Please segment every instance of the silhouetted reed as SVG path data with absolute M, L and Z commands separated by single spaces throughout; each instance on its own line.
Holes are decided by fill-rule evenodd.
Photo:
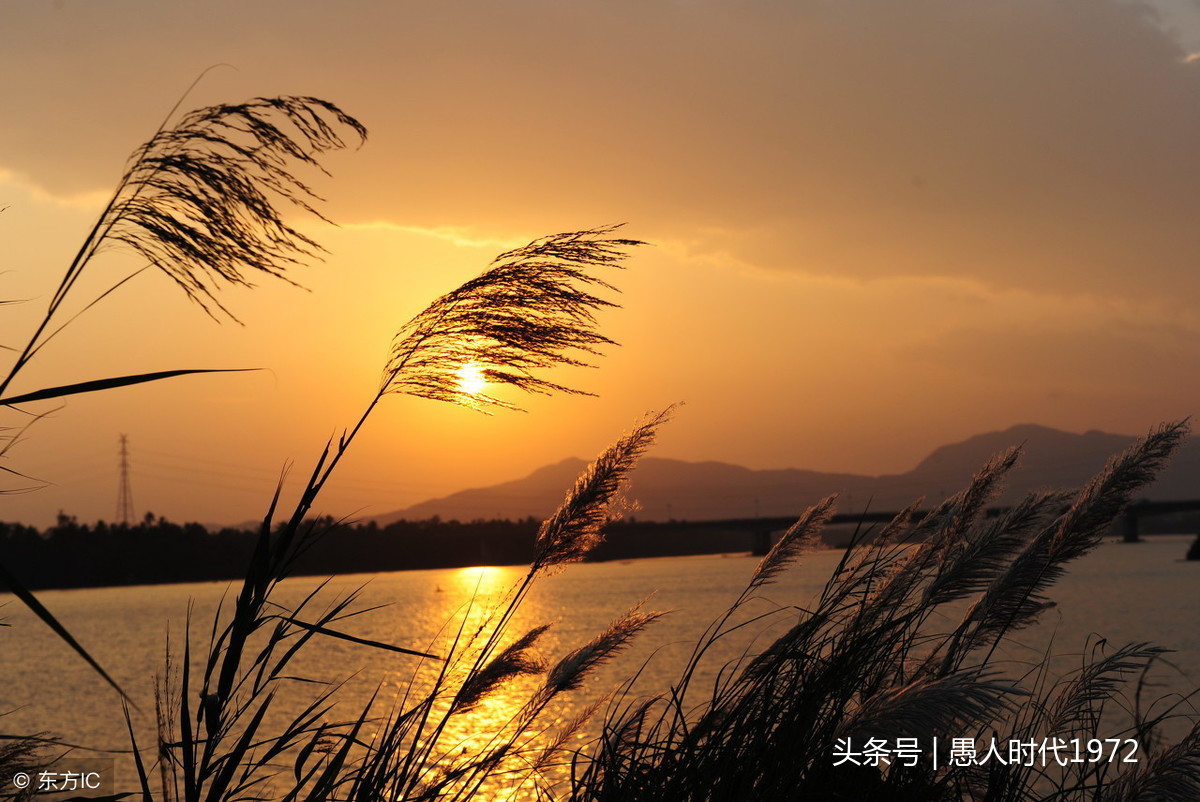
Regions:
M 242 104 L 207 107 L 191 112 L 172 128 L 165 124 L 133 154 L 115 190 L 68 267 L 25 347 L 18 351 L 0 383 L 0 407 L 21 411 L 27 419 L 14 438 L 42 417 L 22 409 L 26 404 L 196 373 L 220 372 L 207 369 L 179 369 L 82 381 L 11 395 L 5 393 L 27 364 L 66 326 L 148 267 L 160 268 L 208 311 L 226 311 L 213 294 L 215 280 L 250 285 L 243 269 L 284 278 L 285 269 L 319 246 L 286 224 L 274 203 L 278 198 L 316 214 L 309 202 L 317 197 L 291 170 L 296 163 L 319 168 L 318 155 L 344 145 L 339 130 L 348 129 L 365 140 L 366 128 L 329 102 L 309 97 L 258 98 Z M 91 260 L 103 249 L 124 244 L 149 263 L 66 316 L 64 305 Z M 13 593 L 127 699 L 121 689 L 4 563 L 0 563 L 0 577 Z M 7 474 L 29 479 L 20 472 L 5 467 Z M 0 450 L 1 458 L 13 441 L 12 436 Z
M 344 631 L 344 620 L 359 613 L 355 595 L 328 600 L 323 584 L 291 607 L 279 602 L 278 587 L 301 555 L 336 523 L 312 515 L 320 493 L 375 408 L 388 395 L 407 394 L 487 411 L 514 402 L 462 385 L 465 370 L 489 383 L 536 393 L 579 393 L 543 374 L 558 365 L 579 365 L 612 341 L 598 331 L 595 313 L 613 303 L 594 293 L 614 288 L 600 275 L 640 243 L 605 227 L 546 237 L 499 256 L 483 274 L 441 297 L 398 330 L 378 387 L 356 423 L 326 444 L 290 512 L 281 513 L 282 485 L 270 502 L 237 595 L 207 626 L 207 645 L 197 652 L 192 621 L 168 652 L 155 693 L 154 749 L 141 751 L 131 710 L 123 708 L 144 802 L 473 800 L 496 797 L 499 781 L 574 800 L 1012 800 L 1192 800 L 1200 797 L 1200 722 L 1177 704 L 1150 714 L 1135 708 L 1124 731 L 1101 732 L 1128 683 L 1163 652 L 1141 643 L 1091 655 L 1078 670 L 1052 679 L 1048 658 L 1016 677 L 1006 673 L 997 651 L 1049 606 L 1048 590 L 1070 562 L 1091 550 L 1136 489 L 1151 480 L 1187 431 L 1184 423 L 1165 425 L 1117 459 L 1079 494 L 1038 493 L 991 519 L 983 511 L 1019 455 L 1014 449 L 987 463 L 967 488 L 917 520 L 915 504 L 846 553 L 812 605 L 743 621 L 746 605 L 818 543 L 820 528 L 834 512 L 832 496 L 807 510 L 758 564 L 742 594 L 705 630 L 671 688 L 647 698 L 634 697 L 629 684 L 609 697 L 600 736 L 583 751 L 569 747 L 607 700 L 594 703 L 549 734 L 546 715 L 663 614 L 636 606 L 588 641 L 551 662 L 537 653 L 548 624 L 512 634 L 514 619 L 535 580 L 587 555 L 617 514 L 622 485 L 673 410 L 649 415 L 592 462 L 537 532 L 530 568 L 496 605 L 469 608 L 446 624 L 447 642 L 419 648 L 359 638 Z M 211 315 L 231 315 L 213 293 L 223 284 L 251 285 L 260 274 L 279 278 L 321 248 L 283 220 L 277 202 L 313 213 L 314 193 L 292 170 L 317 167 L 320 153 L 343 146 L 343 131 L 365 139 L 364 126 L 325 100 L 301 97 L 257 100 L 193 112 L 140 147 L 52 299 L 49 309 L 0 387 L 0 405 L 8 407 L 199 371 L 171 371 L 90 381 L 5 396 L 9 384 L 62 327 L 61 306 L 87 263 L 107 244 L 123 244 L 166 273 Z M 835 750 L 867 738 L 925 744 L 936 738 L 1132 737 L 1149 746 L 1165 721 L 1182 716 L 1192 721 L 1190 732 L 1174 746 L 1158 747 L 1133 769 L 1082 762 L 1058 769 L 1008 764 L 935 766 L 923 756 L 909 764 L 835 766 Z M 290 691 L 321 682 L 296 670 L 296 657 L 327 639 L 350 641 L 427 669 L 394 699 L 374 694 L 351 715 L 329 721 L 342 686 L 328 684 L 298 706 Z M 450 735 L 456 722 L 523 678 L 529 695 L 473 752 L 458 750 Z M 711 685 L 696 682 L 720 643 L 738 629 L 773 618 L 789 626 L 768 645 L 719 668 Z M 58 621 L 0 565 L 15 593 L 114 685 Z M 0 740 L 0 768 L 30 765 L 42 740 Z M 574 773 L 557 785 L 552 773 L 570 760 Z M 268 727 L 273 715 L 287 695 L 284 725 Z
M 106 290 L 60 323 L 67 298 L 94 257 L 106 248 L 123 245 L 168 276 L 209 313 L 233 316 L 214 294 L 222 283 L 252 286 L 255 273 L 288 280 L 287 269 L 320 252 L 318 244 L 287 223 L 276 204 L 280 200 L 321 218 L 311 203 L 319 198 L 293 171 L 297 165 L 320 169 L 319 155 L 346 145 L 341 133 L 347 130 L 365 142 L 366 127 L 329 102 L 311 97 L 257 98 L 241 104 L 206 107 L 186 114 L 176 126 L 164 126 L 133 154 L 114 191 L 65 272 L 34 332 L 0 383 L 0 397 L 29 361 L 68 323 L 129 280 L 135 273 Z M 89 390 L 104 389 L 131 382 L 115 379 Z M 0 400 L 5 406 L 20 402 L 10 397 Z
M 296 772 L 297 793 L 335 793 L 350 787 L 357 798 L 433 793 L 465 793 L 512 756 L 516 741 L 557 693 L 574 688 L 578 680 L 534 698 L 515 719 L 510 733 L 469 764 L 447 772 L 438 745 L 451 717 L 467 710 L 511 678 L 541 670 L 541 663 L 527 654 L 542 630 L 536 629 L 501 649 L 508 624 L 540 569 L 582 554 L 597 539 L 598 517 L 664 416 L 653 417 L 602 455 L 589 473 L 593 480 L 576 489 L 540 540 L 551 544 L 507 600 L 475 633 L 461 632 L 446 656 L 370 641 L 368 645 L 444 663 L 431 692 L 389 718 L 376 740 L 364 745 L 359 731 L 373 710 L 346 728 L 313 725 L 327 711 L 332 695 L 323 694 L 281 733 L 262 733 L 262 723 L 275 701 L 277 681 L 298 651 L 316 637 L 348 638 L 333 627 L 354 598 L 343 600 L 309 622 L 309 601 L 283 615 L 271 598 L 297 556 L 329 530 L 309 515 L 321 491 L 377 404 L 389 394 L 404 393 L 476 407 L 467 394 L 454 386 L 456 369 L 467 359 L 486 366 L 489 381 L 539 393 L 563 388 L 532 372 L 558 364 L 580 364 L 570 353 L 610 341 L 595 333 L 592 309 L 612 304 L 579 289 L 577 285 L 604 284 L 584 271 L 616 263 L 632 240 L 609 238 L 607 228 L 550 236 L 503 255 L 484 274 L 438 300 L 400 329 L 380 386 L 356 424 L 324 448 L 291 514 L 277 528 L 274 524 L 278 493 L 264 520 L 255 551 L 231 614 L 215 621 L 204 672 L 194 688 L 188 670 L 181 668 L 179 689 L 164 688 L 163 697 L 177 699 L 178 708 L 163 729 L 177 733 L 166 754 L 176 798 L 233 799 L 276 776 L 273 760 L 283 754 L 334 755 L 319 773 Z M 580 659 L 579 676 L 598 663 L 653 617 L 626 620 L 591 660 Z
M 1185 709 L 1138 715 L 1121 730 L 1101 731 L 1118 724 L 1102 712 L 1120 703 L 1126 682 L 1143 672 L 1164 650 L 1140 643 L 1097 654 L 1056 682 L 1048 676 L 1050 657 L 1017 676 L 1008 676 L 994 657 L 1011 633 L 1034 623 L 1049 603 L 1045 593 L 1069 562 L 1091 550 L 1134 490 L 1150 480 L 1187 432 L 1182 422 L 1161 427 L 1110 464 L 1072 500 L 1063 494 L 1034 494 L 997 518 L 986 518 L 982 511 L 1018 455 L 1013 450 L 987 464 L 966 490 L 943 503 L 917 524 L 906 510 L 871 543 L 848 550 L 812 607 L 804 608 L 789 629 L 763 650 L 721 668 L 716 685 L 694 692 L 689 686 L 698 658 L 729 633 L 727 613 L 705 633 L 682 677 L 667 692 L 644 699 L 626 696 L 611 708 L 595 751 L 579 757 L 571 800 L 863 799 L 868 800 L 1189 800 L 1200 795 L 1200 718 Z M 1061 767 L 1036 764 L 932 765 L 928 752 L 935 737 L 945 746 L 956 737 L 1028 741 L 1048 737 L 1088 739 L 1127 738 L 1148 747 L 1161 724 L 1178 714 L 1192 721 L 1191 731 L 1179 744 L 1144 756 L 1137 767 L 1086 761 Z M 838 752 L 870 738 L 921 745 L 922 754 L 912 762 L 836 766 Z M 748 588 L 756 588 L 831 509 L 828 499 L 808 512 L 761 563 Z M 957 626 L 936 623 L 957 609 Z
M 486 272 L 438 299 L 398 331 L 382 382 L 382 392 L 404 393 L 458 404 L 482 410 L 490 406 L 511 408 L 515 405 L 484 392 L 463 391 L 461 370 L 473 367 L 487 384 L 510 385 L 531 393 L 582 393 L 533 373 L 558 365 L 585 365 L 568 352 L 573 351 L 595 354 L 598 346 L 614 344 L 595 330 L 594 310 L 614 304 L 590 293 L 590 288 L 615 289 L 590 271 L 602 267 L 620 267 L 624 248 L 642 244 L 633 239 L 607 238 L 615 226 L 547 237 L 498 256 Z

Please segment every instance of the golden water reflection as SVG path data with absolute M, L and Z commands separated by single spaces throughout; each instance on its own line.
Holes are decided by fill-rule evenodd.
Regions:
M 678 677 L 678 665 L 690 656 L 695 639 L 741 590 L 759 560 L 751 557 L 686 557 L 631 562 L 584 563 L 538 581 L 508 630 L 515 637 L 542 623 L 554 624 L 543 638 L 543 655 L 550 663 L 587 642 L 651 589 L 659 589 L 652 606 L 677 612 L 648 631 L 542 721 L 548 735 L 636 673 L 635 694 L 660 692 Z M 1196 595 L 1194 564 L 1178 559 L 1194 537 L 1157 536 L 1136 548 L 1106 543 L 1082 560 L 1055 586 L 1053 597 L 1058 602 L 1039 629 L 1031 629 L 1021 641 L 1041 655 L 1050 639 L 1065 652 L 1078 648 L 1093 631 L 1116 643 L 1149 640 L 1177 650 L 1172 662 L 1184 666 L 1200 664 L 1200 596 Z M 41 598 L 133 695 L 140 709 L 133 714 L 140 744 L 153 744 L 157 733 L 153 685 L 147 678 L 162 670 L 164 631 L 170 630 L 176 650 L 186 622 L 210 622 L 230 590 L 225 583 L 47 591 Z M 22 606 L 9 602 L 5 634 L 5 695 L 24 704 L 4 717 L 10 732 L 52 731 L 72 742 L 99 748 L 128 749 L 128 730 L 113 697 L 84 662 Z M 499 599 L 524 575 L 524 567 L 397 572 L 377 576 L 347 575 L 326 582 L 324 591 L 338 597 L 358 592 L 357 606 L 374 611 L 338 622 L 337 628 L 360 638 L 441 654 L 467 613 L 480 619 L 488 596 Z M 370 698 L 376 697 L 372 717 L 359 735 L 367 742 L 394 703 L 402 710 L 431 688 L 439 663 L 326 637 L 299 652 L 289 674 L 341 685 L 330 724 L 357 719 Z M 451 760 L 455 747 L 475 755 L 489 732 L 509 722 L 541 679 L 533 676 L 501 688 L 486 704 L 452 719 L 439 744 Z M 797 570 L 780 577 L 761 602 L 772 609 L 807 602 L 837 567 L 841 551 L 811 553 Z M 323 687 L 306 682 L 286 684 L 262 731 L 280 733 Z M 716 670 L 743 653 L 747 642 L 730 638 L 708 654 L 713 671 L 697 677 L 694 688 L 711 687 Z M 1196 681 L 1163 665 L 1151 678 L 1156 696 L 1192 693 Z M 275 601 L 292 610 L 325 580 L 299 576 L 281 583 Z M 133 762 L 124 754 L 117 757 L 121 791 L 137 791 Z M 201 674 L 207 633 L 193 629 L 193 676 Z M 585 747 L 601 728 L 604 709 L 571 744 Z M 743 631 L 762 649 L 771 641 L 751 626 Z M 504 792 L 478 794 L 477 800 L 506 799 Z M 564 777 L 570 769 L 560 767 L 552 776 Z M 515 799 L 534 798 L 528 789 Z
M 462 601 L 482 600 L 508 590 L 524 575 L 524 569 L 496 566 L 476 566 L 457 569 L 453 576 L 456 583 L 456 592 L 460 593 Z
M 444 718 L 444 727 L 438 735 L 428 783 L 472 767 L 501 745 L 511 742 L 513 748 L 497 769 L 488 771 L 477 798 L 535 799 L 534 782 L 543 785 L 563 777 L 562 772 L 539 763 L 563 716 L 554 706 L 530 721 L 530 702 L 542 684 L 541 676 L 522 675 L 501 684 L 468 709 L 448 715 L 455 693 L 473 668 L 479 664 L 481 651 L 494 635 L 497 639 L 491 653 L 493 657 L 533 627 L 546 622 L 536 620 L 537 610 L 517 609 L 501 632 L 496 633 L 527 569 L 522 567 L 477 566 L 453 570 L 437 588 L 437 601 L 445 624 L 434 650 L 436 654 L 452 656 L 452 666 L 446 677 L 441 677 L 441 665 L 428 660 L 414 676 L 396 683 L 396 690 L 411 700 L 426 698 L 440 681 L 443 686 L 426 730 L 430 734 Z M 546 655 L 549 660 L 559 655 Z

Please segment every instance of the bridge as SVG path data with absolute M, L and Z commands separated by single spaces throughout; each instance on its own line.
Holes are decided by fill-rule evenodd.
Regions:
M 1200 499 L 1194 500 L 1160 501 L 1141 500 L 1128 505 L 1114 522 L 1114 528 L 1125 542 L 1138 542 L 1140 538 L 1140 520 L 1158 515 L 1186 512 L 1200 512 Z M 752 539 L 752 551 L 756 554 L 766 554 L 773 542 L 773 534 L 786 529 L 796 522 L 796 517 L 784 518 L 752 518 L 721 521 L 720 524 L 731 529 L 742 529 L 750 532 Z M 898 512 L 839 513 L 830 518 L 829 524 L 871 525 L 887 523 L 894 519 Z M 1007 511 L 1008 507 L 990 507 L 985 512 L 985 517 L 996 517 Z M 919 521 L 929 513 L 926 509 L 913 513 L 913 521 Z
M 1164 501 L 1156 501 L 1142 500 L 1130 504 L 1116 520 L 1115 525 L 1125 542 L 1136 542 L 1140 541 L 1139 523 L 1142 518 L 1165 514 L 1200 511 L 1200 500 Z

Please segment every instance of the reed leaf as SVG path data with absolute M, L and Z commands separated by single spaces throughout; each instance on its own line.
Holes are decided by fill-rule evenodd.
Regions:
M 121 696 L 123 702 L 137 710 L 137 706 L 121 687 L 101 666 L 97 661 L 70 633 L 59 621 L 36 597 L 4 564 L 0 561 L 0 582 L 40 619 L 64 642 L 77 654 L 110 686 Z
M 306 622 L 290 616 L 283 616 L 282 619 L 288 623 L 316 634 L 378 649 L 403 654 L 438 660 L 443 659 L 435 654 L 405 648 L 375 640 L 362 638 Z
M 108 390 L 180 376 L 205 373 L 222 373 L 258 370 L 254 368 L 236 368 L 234 369 L 179 369 L 93 380 L 44 389 L 6 398 L 0 398 L 0 405 L 9 406 L 81 394 Z

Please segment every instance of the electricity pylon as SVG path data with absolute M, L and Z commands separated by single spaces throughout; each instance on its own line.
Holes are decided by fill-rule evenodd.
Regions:
M 121 433 L 120 438 L 119 463 L 119 482 L 116 521 L 119 525 L 129 526 L 134 516 L 131 488 L 129 474 L 129 466 L 127 442 L 127 435 Z

